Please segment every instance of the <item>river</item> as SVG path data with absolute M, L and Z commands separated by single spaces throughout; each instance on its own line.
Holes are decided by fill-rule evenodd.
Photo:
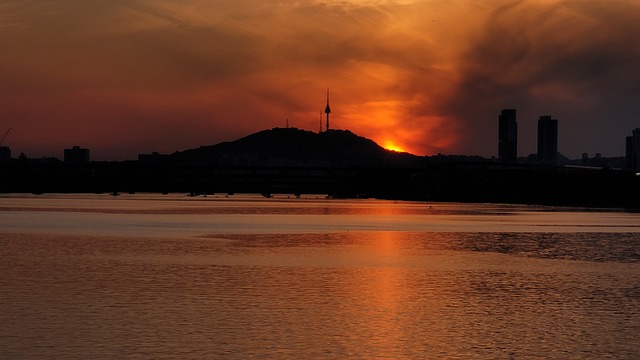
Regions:
M 514 205 L 410 202 L 363 199 L 342 200 L 309 195 L 297 198 L 277 194 L 269 199 L 252 195 L 212 195 L 195 197 L 153 194 L 52 194 L 42 195 L 2 194 L 0 200 L 0 359 L 402 359 L 471 358 L 638 359 L 640 350 L 640 214 L 612 210 Z

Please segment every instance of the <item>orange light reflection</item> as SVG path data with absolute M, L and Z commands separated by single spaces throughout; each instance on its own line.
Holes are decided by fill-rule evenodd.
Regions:
M 360 253 L 360 261 L 369 265 L 367 271 L 358 273 L 358 292 L 352 294 L 352 299 L 362 302 L 362 306 L 357 307 L 362 310 L 356 322 L 358 328 L 374 329 L 366 338 L 368 348 L 383 355 L 386 349 L 401 348 L 405 337 L 402 318 L 403 314 L 403 306 L 408 288 L 404 287 L 405 282 L 406 270 L 398 266 L 402 260 L 401 235 L 397 232 L 376 232 L 365 235 L 367 244 L 364 251 Z M 358 329 L 353 330 L 357 333 Z

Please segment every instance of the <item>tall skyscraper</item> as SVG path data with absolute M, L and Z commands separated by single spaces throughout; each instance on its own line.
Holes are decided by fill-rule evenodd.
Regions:
M 537 153 L 538 161 L 556 164 L 557 160 L 558 146 L 558 119 L 552 119 L 551 116 L 540 116 L 538 123 Z
M 632 131 L 632 136 L 626 136 L 626 158 L 627 168 L 632 169 L 636 169 L 640 170 L 640 128 L 636 128 L 636 129 Z
M 498 151 L 498 158 L 503 161 L 517 161 L 517 132 L 516 109 L 503 109 L 499 117 L 499 128 Z

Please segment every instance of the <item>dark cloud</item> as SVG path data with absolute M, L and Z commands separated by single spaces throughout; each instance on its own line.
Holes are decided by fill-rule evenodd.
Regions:
M 612 156 L 623 154 L 624 138 L 638 123 L 640 83 L 640 51 L 634 44 L 640 33 L 636 18 L 640 5 L 637 1 L 463 1 L 324 1 L 190 0 L 185 2 L 136 0 L 54 0 L 45 2 L 28 0 L 0 3 L 0 48 L 7 49 L 0 58 L 0 109 L 5 115 L 0 125 L 13 127 L 10 147 L 36 156 L 56 153 L 75 143 L 95 149 L 91 153 L 103 158 L 129 158 L 140 152 L 179 150 L 238 138 L 252 132 L 285 124 L 286 118 L 294 126 L 316 131 L 327 87 L 332 89 L 333 124 L 384 143 L 397 145 L 417 154 L 458 153 L 492 156 L 496 154 L 497 116 L 502 108 L 517 107 L 521 131 L 520 154 L 535 152 L 535 122 L 540 115 L 552 115 L 560 120 L 560 150 L 573 158 L 585 151 Z
M 464 152 L 478 152 L 478 148 L 489 149 L 497 135 L 493 122 L 487 122 L 487 117 L 496 122 L 499 108 L 519 107 L 519 122 L 526 126 L 521 127 L 521 153 L 535 152 L 535 122 L 540 115 L 552 115 L 560 120 L 560 150 L 577 157 L 581 151 L 603 152 L 610 156 L 623 154 L 624 138 L 638 122 L 639 106 L 631 102 L 624 103 L 620 100 L 637 97 L 640 74 L 635 63 L 640 57 L 640 50 L 632 44 L 640 35 L 640 29 L 635 20 L 640 4 L 629 2 L 610 2 L 601 6 L 593 2 L 563 2 L 542 6 L 538 1 L 512 3 L 494 10 L 462 59 L 461 76 L 455 92 L 444 105 L 443 111 L 464 122 L 467 141 L 461 143 L 460 150 Z

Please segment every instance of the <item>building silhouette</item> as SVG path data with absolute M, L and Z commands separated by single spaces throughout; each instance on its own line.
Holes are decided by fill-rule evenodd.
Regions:
M 74 146 L 70 149 L 64 149 L 64 162 L 72 164 L 84 164 L 89 163 L 90 159 L 89 153 L 89 149 L 80 148 L 79 146 Z
M 626 165 L 628 169 L 640 169 L 640 128 L 636 128 L 636 129 L 632 131 L 632 136 L 626 136 Z
M 0 162 L 9 162 L 11 159 L 11 149 L 8 147 L 4 146 L 0 146 Z
M 160 164 L 169 161 L 170 157 L 170 156 L 165 154 L 161 154 L 158 152 L 153 152 L 150 154 L 139 154 L 138 157 L 138 161 L 143 163 L 152 164 Z
M 517 132 L 516 109 L 503 109 L 499 116 L 499 120 L 498 157 L 500 160 L 505 161 L 512 162 L 517 160 Z
M 538 123 L 537 153 L 537 160 L 546 163 L 556 164 L 558 159 L 558 119 L 552 119 L 551 116 L 540 116 Z

